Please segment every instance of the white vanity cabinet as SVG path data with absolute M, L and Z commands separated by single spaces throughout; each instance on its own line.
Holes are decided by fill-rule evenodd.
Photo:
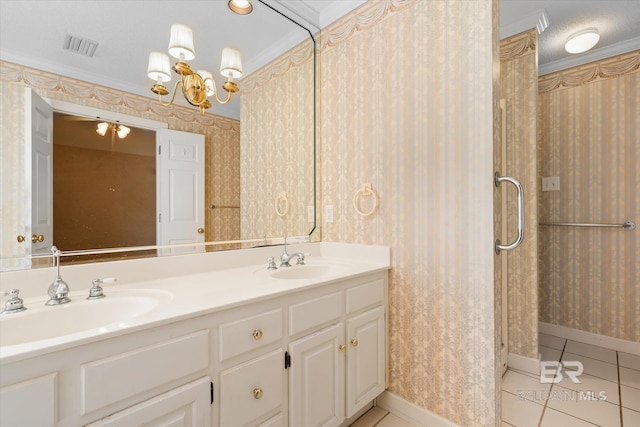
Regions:
M 5 427 L 44 426 L 75 427 L 83 425 L 100 426 L 128 426 L 137 425 L 160 426 L 211 426 L 210 333 L 202 319 L 184 321 L 149 329 L 5 364 L 0 365 L 0 426 Z
M 330 298 L 335 303 L 338 295 L 325 295 L 302 303 L 308 311 L 296 310 L 297 306 L 292 307 L 293 312 L 298 311 L 301 323 L 311 325 L 315 322 L 320 325 L 329 320 L 340 321 L 289 343 L 291 361 L 289 381 L 289 407 L 291 426 L 302 427 L 325 426 L 339 426 L 344 420 L 353 416 L 386 389 L 386 358 L 387 350 L 386 305 L 386 280 L 382 275 L 361 280 L 355 280 L 345 286 L 343 295 L 345 299 L 339 314 L 325 306 Z
M 382 392 L 386 384 L 387 327 L 387 271 L 380 271 L 308 286 L 293 280 L 291 288 L 265 297 L 199 313 L 106 339 L 81 342 L 74 346 L 2 363 L 0 367 L 0 427 L 42 426 L 70 427 L 85 426 L 126 427 L 136 425 L 154 426 L 273 427 L 340 426 Z

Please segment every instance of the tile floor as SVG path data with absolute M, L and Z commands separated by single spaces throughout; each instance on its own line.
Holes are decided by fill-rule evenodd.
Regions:
M 567 363 L 561 371 L 562 379 L 559 383 L 541 383 L 540 376 L 509 369 L 502 380 L 502 427 L 611 427 L 640 427 L 640 356 L 629 354 L 548 335 L 540 334 L 539 349 L 543 361 Z M 407 421 L 378 407 L 374 407 L 354 423 L 351 427 L 416 427 Z M 552 364 L 546 368 L 546 377 L 549 381 L 560 377 Z M 581 362 L 584 371 L 577 376 L 575 370 L 581 366 L 570 362 Z M 581 383 L 574 383 L 571 379 L 572 373 Z
M 595 426 L 608 427 L 640 427 L 640 356 L 629 354 L 548 335 L 539 334 L 539 349 L 543 361 L 560 362 L 564 365 L 558 374 L 554 365 L 549 365 L 546 369 L 548 379 L 561 378 L 559 383 L 542 384 L 539 376 L 509 369 L 503 378 L 502 387 L 502 427 L 512 426 L 521 427 L 591 427 Z M 571 362 L 581 362 L 584 372 L 576 377 L 581 383 L 574 383 L 571 376 L 579 366 Z

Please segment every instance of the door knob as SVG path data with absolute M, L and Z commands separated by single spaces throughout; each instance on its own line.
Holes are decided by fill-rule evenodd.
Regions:
M 43 242 L 45 238 L 44 239 L 44 235 L 39 235 L 33 234 L 31 238 L 32 243 L 41 242 Z
M 350 342 L 353 347 L 357 347 L 359 343 L 360 342 L 356 339 L 352 339 Z
M 205 231 L 204 228 L 198 228 L 197 231 L 199 234 L 204 234 Z
M 346 352 L 346 347 L 343 343 L 342 345 L 338 345 L 340 346 L 338 347 L 341 352 L 344 353 Z
M 19 243 L 23 243 L 25 241 L 25 237 L 22 235 L 18 235 L 17 238 L 17 242 Z

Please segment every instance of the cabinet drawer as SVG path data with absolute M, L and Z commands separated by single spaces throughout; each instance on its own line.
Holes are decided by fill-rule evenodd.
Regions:
M 236 321 L 224 324 L 220 326 L 220 360 L 222 361 L 252 350 L 259 348 L 282 338 L 282 309 L 276 309 L 271 311 Z
M 342 311 L 342 292 L 336 292 L 331 294 L 322 296 L 290 306 L 289 309 L 289 335 L 293 335 L 328 323 L 341 317 Z
M 384 284 L 382 279 L 379 279 L 348 289 L 346 293 L 346 300 L 347 314 L 353 313 L 362 309 L 383 303 L 384 299 Z
M 207 368 L 209 361 L 209 330 L 204 330 L 192 334 L 86 364 L 81 366 L 82 403 L 81 409 L 84 414 L 134 396 L 179 379 Z M 180 364 L 174 361 L 181 360 Z
M 222 372 L 221 377 L 220 408 L 220 425 L 241 427 L 257 419 L 282 406 L 283 400 L 283 394 L 284 356 L 283 351 L 280 349 L 263 356 Z
M 210 396 L 210 381 L 209 376 L 168 392 L 88 425 L 86 427 L 119 427 L 142 426 L 150 427 L 185 426 L 206 426 L 211 425 Z

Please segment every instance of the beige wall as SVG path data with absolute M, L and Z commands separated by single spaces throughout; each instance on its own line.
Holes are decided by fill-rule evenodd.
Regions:
M 0 120 L 2 151 L 0 159 L 2 168 L 1 242 L 3 254 L 19 253 L 23 250 L 15 240 L 15 235 L 24 234 L 24 210 L 26 206 L 22 198 L 25 179 L 23 171 L 24 155 L 24 86 L 32 87 L 40 96 L 167 123 L 170 129 L 204 134 L 206 163 L 205 176 L 205 217 L 206 241 L 240 239 L 240 214 L 238 209 L 212 210 L 210 205 L 238 205 L 240 196 L 239 121 L 209 114 L 201 116 L 197 109 L 179 106 L 163 107 L 154 99 L 131 94 L 10 63 L 0 60 L 0 87 L 2 91 Z
M 493 230 L 493 130 L 498 74 L 496 1 L 370 1 L 322 32 L 321 148 L 322 204 L 334 206 L 334 222 L 323 222 L 323 240 L 388 245 L 392 248 L 392 269 L 390 275 L 390 390 L 411 402 L 467 427 L 496 425 L 498 392 L 496 362 Z M 379 208 L 372 216 L 360 217 L 351 205 L 355 193 L 365 183 L 371 183 L 380 198 Z
M 628 54 L 542 77 L 539 82 L 540 176 L 560 176 L 560 191 L 540 193 L 540 222 L 619 223 L 628 220 L 640 224 L 640 50 Z M 640 343 L 640 229 L 629 232 L 617 229 L 588 229 L 561 227 L 540 227 L 540 267 L 539 316 L 541 321 Z
M 513 251 L 504 252 L 503 258 L 507 263 L 508 335 L 508 352 L 537 359 L 538 351 L 538 232 L 538 212 L 537 200 L 538 196 L 537 157 L 537 115 L 538 79 L 537 56 L 538 35 L 537 30 L 532 30 L 500 41 L 500 97 L 506 100 L 506 164 L 500 168 L 501 174 L 514 177 L 520 181 L 524 188 L 525 204 L 525 238 L 521 245 Z M 512 185 L 504 184 L 507 190 L 507 217 L 508 235 L 500 237 L 503 243 L 515 241 L 517 218 L 516 192 Z

